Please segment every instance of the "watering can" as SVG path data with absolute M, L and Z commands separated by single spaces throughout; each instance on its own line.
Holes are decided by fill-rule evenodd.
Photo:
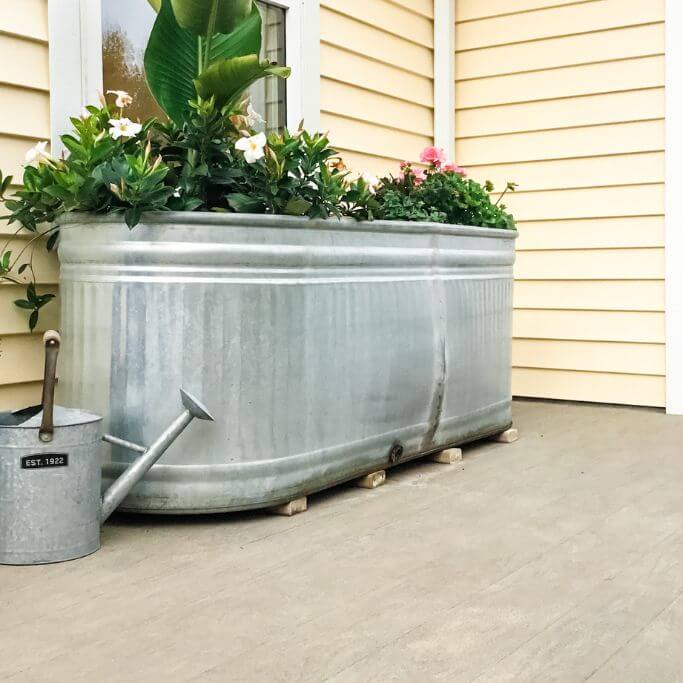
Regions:
M 53 405 L 57 357 L 61 340 L 57 332 L 49 331 L 44 334 L 45 352 L 45 369 L 42 404 L 11 412 L 0 412 L 0 564 L 26 565 L 65 561 L 93 553 L 100 548 L 100 527 L 193 419 L 214 420 L 206 408 L 188 393 L 179 389 L 184 410 L 148 448 L 102 432 L 102 417 L 89 412 Z M 101 474 L 100 447 L 103 440 L 141 454 L 101 496 Z

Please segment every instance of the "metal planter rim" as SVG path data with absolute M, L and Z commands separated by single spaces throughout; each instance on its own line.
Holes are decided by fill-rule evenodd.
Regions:
M 212 226 L 259 227 L 291 229 L 342 230 L 352 232 L 381 233 L 460 235 L 515 240 L 518 236 L 518 231 L 514 230 L 429 222 L 393 221 L 384 220 L 360 221 L 347 217 L 342 218 L 314 219 L 296 216 L 239 213 L 158 211 L 142 214 L 140 224 L 168 224 L 181 223 L 186 226 Z M 123 218 L 120 213 L 98 214 L 82 212 L 67 213 L 59 219 L 60 225 L 99 224 L 123 224 Z

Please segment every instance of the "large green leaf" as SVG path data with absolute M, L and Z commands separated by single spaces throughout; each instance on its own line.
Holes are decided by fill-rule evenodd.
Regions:
M 249 16 L 252 10 L 252 0 L 171 0 L 175 16 L 179 25 L 196 36 L 208 37 L 218 33 L 229 34 L 243 21 Z
M 262 22 L 261 15 L 255 3 L 253 3 L 251 12 L 248 17 L 237 26 L 234 31 L 228 34 L 219 33 L 214 35 L 211 45 L 209 60 L 209 64 L 227 58 L 259 53 L 261 49 L 261 42 Z
M 286 78 L 290 75 L 291 71 L 288 67 L 283 67 L 267 61 L 260 61 L 257 54 L 251 54 L 222 60 L 212 64 L 194 81 L 197 93 L 202 97 L 207 98 L 213 96 L 219 106 L 234 106 L 238 103 L 244 92 L 251 84 L 263 77 L 270 75 Z
M 161 0 L 148 0 L 149 4 L 151 5 L 155 12 L 159 12 L 161 4 Z
M 198 39 L 188 31 L 180 27 L 175 18 L 170 0 L 161 0 L 161 6 L 149 39 L 145 54 L 145 71 L 149 88 L 159 105 L 173 121 L 180 124 L 189 108 L 188 101 L 196 97 L 194 81 L 198 74 Z M 261 43 L 261 17 L 256 5 L 252 4 L 251 14 L 229 35 L 217 34 L 212 41 L 209 59 L 210 62 L 259 52 Z

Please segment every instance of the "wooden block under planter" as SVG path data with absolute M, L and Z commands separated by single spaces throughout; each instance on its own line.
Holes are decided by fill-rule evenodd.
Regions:
M 273 507 L 269 511 L 274 514 L 284 516 L 292 516 L 296 514 L 301 513 L 307 510 L 307 497 L 304 496 L 293 500 L 282 505 Z
M 459 448 L 450 448 L 439 452 L 431 454 L 428 458 L 434 462 L 444 464 L 453 464 L 462 460 L 462 450 Z
M 494 441 L 502 443 L 512 443 L 518 440 L 518 430 L 515 428 L 511 428 L 504 431 L 493 437 Z
M 356 480 L 356 485 L 359 487 L 369 489 L 374 489 L 385 483 L 386 479 L 386 473 L 383 469 L 366 475 L 361 478 Z

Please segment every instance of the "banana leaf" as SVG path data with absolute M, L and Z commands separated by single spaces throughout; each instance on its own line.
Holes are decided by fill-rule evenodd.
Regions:
M 245 90 L 253 83 L 263 77 L 270 75 L 286 78 L 290 75 L 291 69 L 266 61 L 261 61 L 256 53 L 221 60 L 212 64 L 194 81 L 197 93 L 203 98 L 214 97 L 219 106 L 235 107 L 240 100 Z
M 171 0 L 172 5 L 176 19 L 179 25 L 196 36 L 208 37 L 217 33 L 230 34 L 243 21 L 249 16 L 252 10 L 252 0 Z
M 160 0 L 161 6 L 147 45 L 144 62 L 147 82 L 154 97 L 161 108 L 179 126 L 189 110 L 188 101 L 196 97 L 194 80 L 198 75 L 199 68 L 198 53 L 198 38 L 178 25 L 171 4 L 171 0 Z M 211 43 L 209 62 L 218 62 L 227 58 L 251 55 L 260 51 L 261 41 L 261 16 L 256 6 L 253 2 L 251 13 L 231 34 L 215 34 Z

